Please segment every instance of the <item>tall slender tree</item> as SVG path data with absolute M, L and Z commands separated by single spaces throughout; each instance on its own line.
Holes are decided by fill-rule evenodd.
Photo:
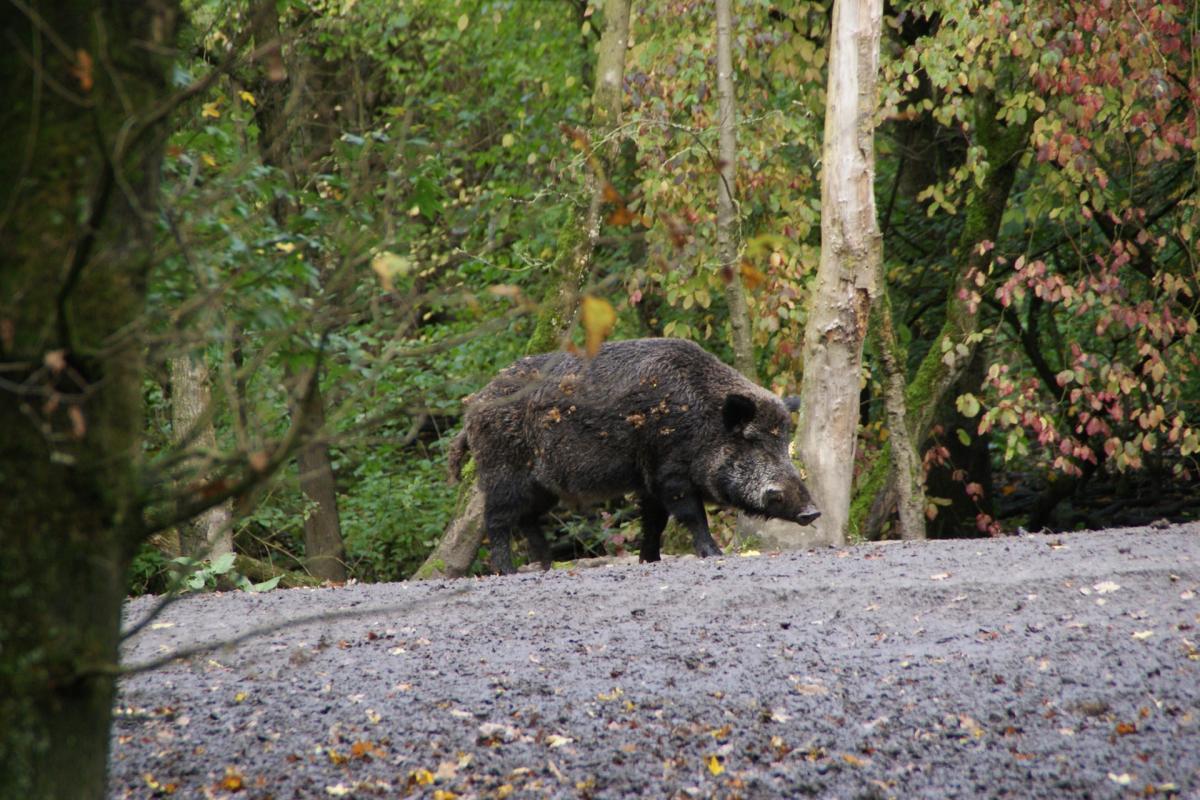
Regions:
M 756 380 L 750 315 L 738 264 L 739 243 L 736 198 L 737 166 L 737 113 L 732 58 L 732 0 L 717 0 L 716 11 L 717 90 L 719 111 L 719 146 L 717 248 L 724 279 L 735 365 L 737 369 L 752 380 Z
M 874 194 L 874 118 L 877 107 L 876 87 L 882 15 L 882 0 L 837 0 L 834 9 L 822 162 L 822 238 L 821 257 L 806 324 L 800 419 L 796 435 L 797 452 L 807 472 L 807 483 L 822 516 L 815 522 L 824 538 L 844 542 L 849 511 L 859 410 L 863 349 L 881 256 L 881 237 L 876 217 Z

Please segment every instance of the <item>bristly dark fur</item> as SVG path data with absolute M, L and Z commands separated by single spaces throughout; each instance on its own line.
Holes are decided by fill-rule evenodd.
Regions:
M 466 401 L 465 430 L 449 447 L 450 473 L 459 475 L 468 449 L 474 454 L 477 478 L 485 497 L 485 522 L 492 547 L 493 566 L 504 573 L 512 570 L 508 541 L 517 528 L 526 535 L 537 558 L 547 566 L 550 557 L 537 520 L 560 499 L 579 504 L 635 493 L 640 499 L 643 521 L 642 560 L 658 560 L 661 531 L 672 514 L 688 527 L 699 555 L 720 554 L 708 531 L 704 502 L 730 506 L 763 516 L 809 522 L 818 514 L 788 456 L 790 417 L 786 404 L 690 341 L 669 339 L 645 339 L 606 343 L 592 360 L 562 352 L 526 357 L 501 372 L 493 381 Z

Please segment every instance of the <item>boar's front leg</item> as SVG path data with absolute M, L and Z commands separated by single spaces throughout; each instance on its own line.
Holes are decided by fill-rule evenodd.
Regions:
M 662 497 L 666 510 L 688 529 L 692 536 L 694 550 L 699 557 L 721 556 L 722 552 L 712 537 L 709 529 L 706 512 L 700 495 L 689 481 L 664 481 Z
M 640 562 L 654 562 L 660 560 L 661 538 L 668 520 L 668 512 L 661 502 L 654 496 L 643 495 L 640 500 L 643 535 L 639 558 Z

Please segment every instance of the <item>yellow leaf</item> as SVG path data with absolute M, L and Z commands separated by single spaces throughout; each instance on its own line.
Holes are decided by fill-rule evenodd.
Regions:
M 717 776 L 721 774 L 725 771 L 725 768 L 716 755 L 710 755 L 706 761 L 707 768 L 712 775 Z
M 217 167 L 217 162 L 213 156 L 207 153 L 203 153 L 201 157 L 203 162 L 208 166 L 212 168 Z
M 204 104 L 202 108 L 202 117 L 215 118 L 220 118 L 220 112 L 218 108 L 220 100 L 217 100 Z
M 433 792 L 433 800 L 454 800 L 458 796 L 451 791 L 439 789 Z
M 606 702 L 614 700 L 622 696 L 624 691 L 619 687 L 614 687 L 611 693 L 604 693 L 602 692 L 597 694 L 597 699 Z
M 277 242 L 274 247 L 282 253 L 289 254 L 295 250 L 296 246 L 293 242 Z
M 233 792 L 240 791 L 244 786 L 244 781 L 242 776 L 235 768 L 227 767 L 225 771 L 225 775 L 220 784 L 223 789 Z
M 434 780 L 434 774 L 425 769 L 419 769 L 410 773 L 409 778 L 415 783 L 422 786 L 432 784 Z
M 385 291 L 390 292 L 394 290 L 394 279 L 408 274 L 412 269 L 412 264 L 407 258 L 388 251 L 385 251 L 374 256 L 371 262 L 371 267 L 378 277 Z
M 235 703 L 242 703 L 248 696 L 246 692 L 242 691 L 235 694 L 234 699 Z
M 515 139 L 514 135 L 510 133 L 507 133 L 503 135 L 501 142 L 502 146 L 506 148 L 511 147 L 515 143 Z
M 589 357 L 594 356 L 613 329 L 616 321 L 616 313 L 611 304 L 600 298 L 588 295 L 582 299 L 582 323 L 584 328 L 586 349 Z
M 457 23 L 457 28 L 460 32 L 465 31 L 469 24 L 469 16 L 465 13 L 458 18 Z
M 252 93 L 245 90 L 243 90 L 238 93 L 239 98 L 253 107 L 257 105 L 256 99 Z

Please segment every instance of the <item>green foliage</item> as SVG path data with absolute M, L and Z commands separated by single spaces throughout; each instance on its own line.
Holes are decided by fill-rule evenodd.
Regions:
M 444 444 L 458 428 L 462 399 L 525 351 L 555 280 L 554 263 L 579 239 L 580 199 L 589 171 L 590 80 L 603 5 L 369 0 L 305 3 L 277 3 L 283 83 L 264 60 L 239 64 L 176 112 L 163 169 L 162 265 L 150 283 L 147 320 L 152 364 L 178 352 L 202 353 L 211 367 L 218 453 L 181 459 L 170 424 L 170 391 L 161 368 L 144 385 L 154 509 L 169 490 L 226 480 L 287 437 L 302 377 L 318 362 L 349 566 L 356 578 L 403 579 L 422 561 L 452 515 L 457 492 L 444 482 Z M 889 5 L 881 67 L 877 184 L 888 281 L 918 405 L 931 404 L 917 364 L 962 359 L 985 347 L 984 379 L 944 401 L 974 423 L 944 438 L 992 443 L 996 465 L 1030 476 L 1165 465 L 1182 477 L 1197 472 L 1195 328 L 1196 134 L 1191 113 L 1196 75 L 1183 43 L 1190 19 L 1184 5 L 1136 3 L 1136 15 L 1117 5 L 954 1 Z M 691 337 L 727 357 L 728 319 L 715 245 L 717 117 L 712 7 L 687 0 L 636 6 L 626 68 L 624 120 L 589 291 L 617 309 L 616 337 L 658 334 Z M 820 257 L 820 163 L 830 2 L 749 0 L 738 7 L 734 44 L 738 113 L 738 225 L 760 376 L 780 392 L 799 385 L 808 288 Z M 311 512 L 291 467 L 244 504 L 237 528 L 238 547 L 294 567 L 303 562 L 303 520 Z M 250 2 L 188 2 L 192 41 L 174 79 L 179 87 L 210 71 L 234 43 L 249 49 Z M 995 239 L 956 246 L 981 226 L 991 153 L 1012 151 L 1017 172 Z M 859 449 L 863 492 L 880 487 L 870 461 L 889 452 L 879 402 L 872 400 Z M 608 549 L 623 527 L 576 519 L 565 525 L 584 548 Z M 135 586 L 149 587 L 164 565 L 142 552 L 135 565 Z M 263 150 L 273 109 L 285 111 L 280 150 Z M 946 320 L 963 322 L 960 336 L 943 336 Z M 874 371 L 867 376 L 871 397 L 880 397 Z M 534 350 L 558 344 L 534 335 Z
M 146 544 L 135 558 L 130 577 L 130 590 L 136 594 L 154 591 L 161 593 L 190 592 L 215 589 L 219 587 L 234 587 L 250 592 L 264 592 L 276 588 L 281 579 L 281 575 L 255 584 L 235 569 L 235 554 L 228 553 L 213 559 L 196 559 L 188 557 L 177 557 L 169 560 L 158 550 Z

